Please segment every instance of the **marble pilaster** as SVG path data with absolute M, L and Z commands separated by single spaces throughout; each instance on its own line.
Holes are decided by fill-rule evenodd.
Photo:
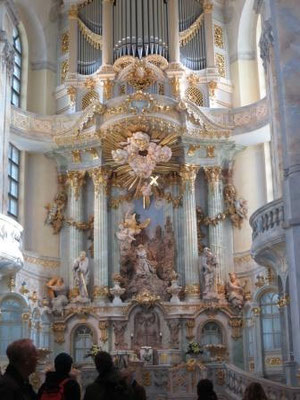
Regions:
M 168 3 L 168 10 L 169 32 L 169 59 L 170 63 L 180 63 L 180 59 L 179 28 L 179 19 L 178 0 L 169 0 Z
M 181 178 L 184 192 L 183 195 L 183 213 L 184 219 L 183 229 L 184 255 L 185 286 L 186 299 L 189 303 L 199 299 L 200 291 L 199 279 L 198 262 L 197 225 L 195 191 L 195 184 L 198 168 L 197 166 L 186 165 L 181 168 L 179 173 Z
M 214 56 L 214 49 L 213 28 L 213 24 L 212 15 L 213 5 L 211 1 L 210 0 L 206 0 L 204 3 L 203 7 L 204 11 L 204 22 L 205 34 L 206 48 L 207 68 L 209 68 L 214 67 L 215 63 Z
M 213 166 L 211 167 L 204 167 L 205 176 L 208 182 L 208 217 L 214 217 L 220 213 L 222 213 L 224 208 L 223 201 L 223 195 L 221 175 L 221 166 Z M 209 246 L 217 259 L 218 265 L 217 282 L 225 282 L 228 276 L 228 272 L 226 268 L 225 258 L 224 237 L 223 239 L 224 231 L 224 226 L 221 220 L 217 225 L 209 224 Z
M 113 41 L 112 43 L 113 37 L 113 0 L 103 0 L 102 7 L 103 7 L 102 11 L 103 15 L 102 20 L 102 35 L 103 39 L 102 46 L 102 65 L 111 65 L 113 62 Z
M 108 221 L 107 198 L 106 190 L 107 186 L 108 174 L 105 168 L 99 167 L 94 169 L 90 172 L 94 185 L 94 282 L 93 297 L 95 303 L 104 303 L 107 301 L 108 289 Z
M 273 49 L 274 57 L 270 62 L 274 65 L 275 74 L 274 78 L 276 83 L 275 88 L 269 87 L 271 91 L 275 89 L 275 93 L 279 106 L 279 114 L 272 117 L 277 119 L 281 135 L 281 141 L 283 161 L 283 194 L 287 255 L 289 270 L 289 286 L 291 317 L 293 349 L 294 360 L 300 365 L 300 343 L 299 339 L 300 323 L 300 266 L 299 262 L 300 256 L 300 209 L 299 205 L 300 191 L 300 137 L 299 133 L 300 117 L 299 109 L 300 99 L 299 87 L 300 73 L 299 69 L 300 55 L 300 37 L 299 33 L 300 19 L 299 1 L 295 0 L 276 0 L 269 2 L 270 12 L 270 22 L 272 26 Z
M 85 176 L 85 171 L 69 171 L 67 174 L 67 183 L 70 187 L 68 201 L 69 218 L 73 221 L 79 222 L 83 220 L 83 204 L 82 187 L 85 182 L 84 178 Z M 69 230 L 69 263 L 65 267 L 63 271 L 63 277 L 67 286 L 71 289 L 73 289 L 73 277 L 72 266 L 75 260 L 83 249 L 83 232 L 75 227 L 77 226 L 70 225 Z
M 0 201 L 0 213 L 7 214 L 8 204 L 8 199 L 7 195 L 8 191 L 8 177 L 7 173 L 8 169 L 8 159 L 9 137 L 10 125 L 11 103 L 10 105 L 11 97 L 11 79 L 14 62 L 14 51 L 7 37 L 6 32 L 0 30 L 0 122 L 1 120 L 0 129 L 0 138 L 1 142 L 0 149 L 0 194 L 1 192 Z
M 71 5 L 69 11 L 69 65 L 69 73 L 77 73 L 77 48 L 78 24 L 77 15 L 78 17 L 78 12 L 77 5 Z

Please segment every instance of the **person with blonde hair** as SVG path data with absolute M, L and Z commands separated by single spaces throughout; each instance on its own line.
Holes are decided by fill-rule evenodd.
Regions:
M 246 387 L 245 392 L 243 398 L 243 400 L 268 400 L 268 399 L 261 384 L 257 382 L 252 382 Z
M 9 362 L 6 371 L 3 376 L 0 377 L 0 399 L 11 400 L 36 400 L 36 395 L 28 379 L 31 374 L 35 371 L 37 364 L 38 356 L 38 352 L 31 339 L 22 339 L 13 342 L 8 346 L 6 352 Z

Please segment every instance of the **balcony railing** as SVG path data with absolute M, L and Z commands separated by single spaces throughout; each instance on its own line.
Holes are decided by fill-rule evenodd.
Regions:
M 21 249 L 22 245 L 21 239 L 23 230 L 22 226 L 13 219 L 5 215 L 0 214 L 0 278 L 3 276 L 15 273 L 22 268 L 24 263 L 23 256 Z

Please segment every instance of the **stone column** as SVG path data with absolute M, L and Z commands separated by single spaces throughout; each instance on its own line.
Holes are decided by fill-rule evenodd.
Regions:
M 212 15 L 213 5 L 211 1 L 210 0 L 206 0 L 203 6 L 204 14 L 205 36 L 206 46 L 206 50 L 207 68 L 211 68 L 215 66 L 214 53 L 214 47 L 213 28 L 213 24 Z
M 68 199 L 68 203 L 69 217 L 72 221 L 81 222 L 83 218 L 83 208 L 82 187 L 85 182 L 84 178 L 87 171 L 69 171 L 67 174 L 67 182 L 70 186 L 69 194 Z M 71 297 L 72 295 L 72 289 L 74 289 L 73 282 L 73 273 L 72 268 L 74 261 L 79 255 L 83 248 L 83 231 L 77 229 L 76 226 L 70 225 L 69 230 L 69 265 L 66 265 L 63 272 L 65 282 L 69 287 L 71 291 Z
M 208 182 L 208 217 L 215 217 L 219 214 L 223 212 L 223 195 L 221 175 L 221 166 L 213 166 L 211 167 L 204 167 L 205 176 Z M 227 280 L 228 274 L 225 263 L 225 252 L 223 236 L 223 222 L 221 219 L 216 225 L 210 224 L 209 227 L 209 245 L 214 255 L 216 256 L 218 264 L 217 283 L 225 282 Z
M 187 165 L 183 165 L 179 173 L 182 181 L 183 191 L 183 215 L 184 217 L 182 221 L 183 227 L 184 257 L 185 285 L 186 300 L 189 302 L 197 301 L 199 299 L 200 291 L 199 279 L 198 262 L 197 224 L 196 213 L 195 188 L 195 184 L 198 168 L 197 166 Z
M 10 126 L 11 104 L 10 105 L 11 97 L 11 79 L 14 63 L 14 51 L 12 46 L 9 42 L 5 32 L 0 30 L 0 141 L 1 139 L 0 151 L 0 213 L 6 214 L 8 207 L 8 173 L 7 175 L 8 167 L 8 155 Z
M 169 35 L 169 59 L 170 63 L 180 63 L 180 47 L 179 38 L 180 40 L 179 33 L 179 17 L 178 4 L 178 0 L 168 0 L 168 13 Z
M 77 51 L 78 45 L 77 41 L 78 35 L 78 12 L 77 5 L 71 5 L 69 11 L 68 16 L 69 14 L 69 73 L 72 74 L 77 73 L 77 66 L 78 56 Z
M 273 47 L 274 57 L 272 61 L 275 68 L 274 80 L 277 84 L 273 87 L 268 86 L 269 90 L 274 92 L 279 104 L 279 114 L 271 116 L 278 121 L 281 137 L 281 141 L 283 161 L 283 195 L 286 236 L 287 256 L 289 268 L 289 284 L 292 333 L 294 359 L 300 366 L 300 342 L 299 338 L 300 326 L 300 262 L 300 209 L 299 205 L 300 191 L 300 137 L 299 133 L 300 119 L 299 107 L 300 101 L 299 85 L 300 75 L 299 66 L 300 58 L 299 54 L 300 38 L 299 32 L 300 20 L 300 9 L 298 0 L 287 0 L 283 1 L 273 0 L 269 5 L 271 14 L 270 19 L 269 38 L 273 40 Z
M 114 203 L 110 205 L 110 230 L 109 257 L 110 263 L 112 267 L 112 274 L 116 273 L 120 273 L 120 254 L 119 245 L 120 243 L 116 236 L 118 229 L 119 225 L 123 218 L 121 204 Z M 111 196 L 117 196 L 121 193 L 118 188 L 113 186 L 111 190 Z
M 113 0 L 103 0 L 102 10 L 103 14 L 102 23 L 102 65 L 112 65 L 113 61 Z
M 103 167 L 94 168 L 90 173 L 94 184 L 94 287 L 93 292 L 94 302 L 99 304 L 107 302 L 108 288 L 108 229 L 107 196 L 106 192 L 108 177 L 108 171 Z

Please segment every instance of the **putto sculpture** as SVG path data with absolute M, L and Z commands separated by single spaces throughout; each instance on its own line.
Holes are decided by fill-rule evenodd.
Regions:
M 226 289 L 227 297 L 228 302 L 235 308 L 241 310 L 244 304 L 245 298 L 245 290 L 246 282 L 242 285 L 239 280 L 235 272 L 231 272 L 233 273 L 229 273 L 229 281 L 228 281 Z

